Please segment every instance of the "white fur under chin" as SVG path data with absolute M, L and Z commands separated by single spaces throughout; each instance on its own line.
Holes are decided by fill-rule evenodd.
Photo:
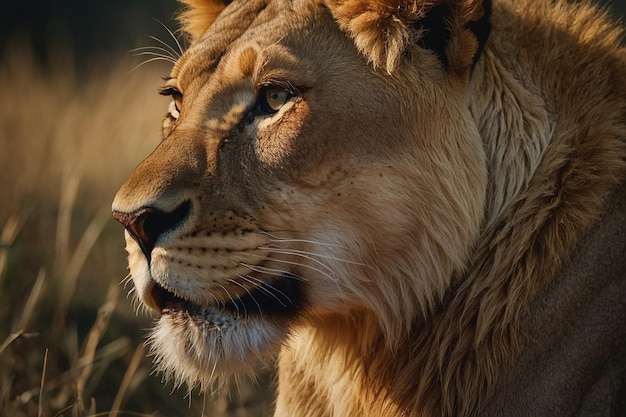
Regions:
M 236 317 L 226 312 L 214 311 L 205 309 L 201 315 L 180 311 L 163 315 L 158 321 L 149 338 L 152 353 L 155 357 L 156 370 L 163 373 L 166 380 L 172 380 L 177 388 L 185 383 L 190 390 L 197 386 L 206 391 L 216 382 L 220 385 L 224 384 L 229 376 L 244 373 L 251 373 L 257 361 L 265 359 L 270 354 L 278 349 L 286 334 L 285 329 L 260 317 Z

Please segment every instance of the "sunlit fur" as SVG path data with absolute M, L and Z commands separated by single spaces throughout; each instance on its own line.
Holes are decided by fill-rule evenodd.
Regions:
M 235 373 L 251 372 L 258 360 L 269 360 L 279 353 L 277 417 L 523 416 L 584 414 L 585 406 L 608 406 L 619 399 L 619 380 L 598 393 L 590 385 L 605 363 L 616 364 L 615 373 L 626 372 L 624 310 L 618 308 L 626 290 L 622 255 L 624 222 L 620 207 L 626 163 L 626 52 L 620 45 L 621 31 L 587 2 L 573 5 L 565 1 L 495 0 L 491 14 L 491 35 L 481 46 L 474 25 L 485 23 L 486 2 L 471 0 L 409 1 L 385 0 L 238 0 L 223 9 L 221 2 L 192 0 L 181 20 L 193 44 L 177 61 L 162 90 L 173 94 L 160 145 L 133 173 L 114 198 L 113 210 L 127 214 L 148 206 L 168 213 L 187 203 L 190 209 L 183 221 L 159 235 L 148 262 L 136 242 L 127 234 L 130 270 L 138 298 L 149 307 L 160 309 L 151 292 L 156 284 L 196 306 L 194 311 L 165 311 L 149 338 L 158 368 L 177 384 L 206 387 Z M 440 24 L 448 26 L 445 59 L 422 46 L 419 22 L 437 5 L 449 12 Z M 285 104 L 274 112 L 259 104 L 268 86 L 288 92 Z M 268 314 L 258 302 L 262 295 L 283 304 L 288 314 Z M 299 290 L 294 301 L 280 289 L 280 280 L 291 280 Z M 255 301 L 243 311 L 224 306 L 250 294 Z M 537 378 L 534 368 L 561 363 L 560 372 Z M 587 308 L 603 319 L 578 329 Z M 569 273 L 576 264 L 582 246 L 591 264 Z M 596 290 L 603 295 L 588 306 L 578 298 Z M 560 322 L 573 332 L 556 340 Z M 563 345 L 568 355 L 550 355 Z M 606 358 L 594 345 L 606 346 Z
M 409 45 L 416 42 L 423 36 L 424 32 L 411 27 L 411 23 L 423 18 L 433 6 L 445 5 L 450 8 L 450 14 L 447 18 L 452 41 L 448 53 L 453 59 L 452 63 L 456 71 L 465 72 L 470 67 L 477 44 L 475 37 L 471 36 L 466 27 L 468 22 L 477 21 L 484 13 L 482 0 L 380 0 L 376 1 L 360 0 L 327 0 L 329 5 L 339 25 L 352 36 L 358 50 L 365 55 L 375 68 L 381 67 L 390 73 L 397 67 L 404 53 Z

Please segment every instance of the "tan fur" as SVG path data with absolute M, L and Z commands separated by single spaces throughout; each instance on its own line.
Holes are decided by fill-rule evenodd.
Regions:
M 119 220 L 146 207 L 167 213 L 189 204 L 184 219 L 159 231 L 148 263 L 134 237 L 127 233 L 130 270 L 140 299 L 152 308 L 162 309 L 155 288 L 161 288 L 189 302 L 163 314 L 151 338 L 159 369 L 179 383 L 207 385 L 234 372 L 249 372 L 257 360 L 279 356 L 279 386 L 275 416 L 322 417 L 618 415 L 626 409 L 626 215 L 626 52 L 619 44 L 622 32 L 588 2 L 495 0 L 490 19 L 492 30 L 483 52 L 475 26 L 484 24 L 485 2 L 472 0 L 409 1 L 387 0 L 235 0 L 220 16 L 218 1 L 193 1 L 182 20 L 194 43 L 175 66 L 165 88 L 176 88 L 175 109 L 164 122 L 164 140 L 120 189 L 112 207 Z M 422 45 L 428 34 L 421 24 L 437 6 L 443 8 L 450 38 L 443 58 Z M 288 314 L 265 311 L 260 303 L 229 309 L 225 305 L 247 297 L 279 300 Z M 274 114 L 258 104 L 264 95 L 283 91 L 285 102 Z M 285 281 L 297 290 L 288 298 Z
M 471 65 L 474 52 L 476 48 L 476 39 L 466 30 L 466 25 L 479 19 L 483 14 L 482 1 L 478 0 L 434 0 L 381 0 L 377 1 L 359 0 L 328 0 L 329 5 L 340 26 L 352 36 L 357 47 L 368 59 L 374 67 L 384 67 L 390 74 L 396 68 L 409 44 L 418 42 L 425 33 L 410 29 L 410 23 L 423 18 L 433 6 L 447 5 L 452 9 L 449 24 L 453 41 L 449 49 L 449 56 L 452 66 L 456 71 L 463 72 L 467 71 Z
M 179 19 L 184 31 L 189 35 L 192 41 L 198 39 L 215 20 L 225 7 L 224 3 L 219 0 L 184 0 L 183 2 L 186 4 L 187 8 L 184 12 L 180 14 Z

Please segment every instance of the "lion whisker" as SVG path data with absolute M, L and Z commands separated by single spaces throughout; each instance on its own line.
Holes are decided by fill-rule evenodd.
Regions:
M 172 55 L 172 53 L 167 49 L 161 47 L 155 46 L 148 46 L 144 47 L 140 47 L 129 50 L 134 56 L 138 56 L 149 52 L 155 55 L 160 56 L 166 57 L 173 60 L 177 60 L 177 57 Z
M 269 283 L 266 283 L 248 275 L 244 276 L 239 275 L 241 278 L 252 285 L 256 286 L 259 290 L 271 296 L 275 299 L 284 307 L 286 307 L 286 305 L 277 295 L 265 287 L 268 287 L 284 296 L 290 304 L 292 301 L 288 296 Z
M 320 265 L 322 265 L 330 271 L 332 272 L 331 268 L 320 260 L 320 259 L 324 260 L 335 261 L 342 263 L 358 266 L 368 267 L 368 265 L 354 261 L 344 259 L 328 255 L 320 254 L 308 251 L 286 248 L 259 247 L 259 249 L 267 250 L 275 253 L 287 255 L 294 255 L 299 256 L 303 258 L 308 259 Z
M 298 266 L 307 268 L 319 273 L 328 278 L 336 281 L 337 277 L 334 270 L 328 266 L 319 261 L 312 259 L 311 260 L 317 263 L 325 268 L 327 272 L 314 266 L 303 263 L 292 261 L 290 261 L 278 258 L 264 256 L 258 255 L 253 255 L 267 261 L 273 261 L 283 263 L 290 265 Z M 306 277 L 296 276 L 302 281 L 307 281 Z M 262 272 L 261 270 L 256 272 Z M 266 266 L 262 268 L 267 268 Z
M 283 263 L 296 266 L 304 267 L 319 273 L 327 278 L 336 284 L 341 292 L 342 291 L 338 283 L 338 278 L 335 273 L 330 267 L 319 261 L 311 258 L 312 261 L 316 262 L 325 268 L 328 272 L 325 271 L 310 265 L 298 262 L 289 261 L 277 258 L 257 255 L 253 255 L 267 261 L 271 261 Z M 285 271 L 258 265 L 253 267 L 252 265 L 242 264 L 252 270 L 262 273 L 270 273 L 273 275 L 284 275 Z M 299 275 L 294 275 L 295 279 L 306 282 L 306 278 Z
M 280 277 L 285 275 L 288 271 L 272 268 L 267 267 L 259 265 L 252 265 L 241 262 L 240 265 L 245 267 L 253 271 L 261 273 Z M 306 281 L 306 279 L 297 275 L 293 274 L 289 274 L 291 278 L 304 282 Z M 306 266 L 308 265 L 302 265 L 292 262 L 278 260 L 278 261 L 294 265 Z M 267 260 L 274 260 L 276 259 L 265 257 L 261 257 L 262 259 Z M 322 274 L 324 272 L 318 271 Z
M 238 315 L 242 314 L 241 313 L 239 309 L 239 307 L 233 298 L 230 293 L 225 287 L 220 284 L 217 285 L 226 293 L 227 297 L 228 296 L 235 307 Z M 247 311 L 245 311 L 244 312 L 245 314 L 246 315 L 247 315 Z M 244 309 L 245 310 L 245 306 L 244 305 Z
M 358 262 L 350 260 L 340 258 L 328 255 L 324 255 L 317 253 L 302 250 L 287 248 L 279 248 L 265 247 L 259 247 L 259 249 L 269 250 L 273 252 L 287 254 L 302 255 L 303 257 L 307 257 L 303 255 L 307 255 L 318 257 L 324 259 L 350 264 L 358 266 L 362 266 L 367 267 L 368 265 Z
M 132 275 L 129 273 L 128 273 L 125 278 L 124 278 L 120 281 L 120 285 L 122 285 L 125 290 L 127 286 L 127 285 L 132 282 Z
M 213 362 L 211 357 L 212 356 L 212 352 L 210 352 L 208 360 L 210 363 L 212 360 L 213 364 L 213 366 L 210 374 L 209 381 L 213 381 L 214 380 L 214 376 L 217 368 L 217 364 L 218 362 L 213 360 Z M 213 393 L 215 393 L 215 389 L 213 389 Z M 205 413 L 201 414 L 204 415 L 204 414 Z
M 342 288 L 337 277 L 331 269 L 322 263 L 321 264 L 327 268 L 331 273 L 328 273 L 321 270 L 310 265 L 268 257 L 260 257 L 265 260 L 285 263 L 291 265 L 299 266 L 308 268 L 317 272 L 328 278 L 332 282 L 334 283 L 342 297 L 342 299 L 346 299 Z M 243 263 L 239 264 L 256 272 L 279 276 L 284 276 L 286 271 L 267 267 L 259 265 L 254 266 Z M 307 279 L 298 275 L 290 274 L 292 277 L 303 282 L 307 282 Z
M 161 48 L 167 51 L 168 55 L 176 59 L 176 60 L 180 58 L 181 54 L 168 44 L 160 39 L 154 36 L 150 36 L 150 40 L 151 39 L 165 46 L 164 47 L 158 47 Z M 157 47 L 156 45 L 155 48 Z
M 281 250 L 274 249 L 270 249 L 273 253 L 293 255 L 299 256 L 303 258 L 307 259 L 323 267 L 330 273 L 334 273 L 334 271 L 327 265 L 323 262 L 312 257 L 317 255 L 316 254 L 302 251 L 297 252 L 293 252 L 289 249 L 279 249 Z M 280 259 L 271 257 L 269 260 L 278 260 Z M 298 264 L 304 266 L 304 264 Z M 287 260 L 283 262 L 288 262 Z M 270 248 L 265 248 L 268 249 Z
M 212 297 L 215 302 L 216 305 L 221 306 L 224 304 L 223 301 L 218 300 L 212 292 L 208 292 L 208 294 Z M 208 300 L 207 299 L 207 304 L 209 304 Z
M 307 243 L 322 246 L 342 248 L 345 248 L 345 246 L 335 243 L 330 243 L 313 240 L 296 238 L 284 238 L 273 234 L 266 231 L 261 231 L 258 233 L 266 235 L 272 238 L 274 242 L 286 242 Z
M 130 72 L 132 72 L 136 70 L 142 66 L 148 63 L 155 61 L 166 61 L 170 63 L 175 63 L 175 61 L 159 56 L 160 57 L 155 57 L 144 61 L 140 63 L 131 69 Z
M 246 287 L 240 283 L 232 279 L 228 279 L 228 282 L 230 282 L 244 289 L 250 296 L 257 306 L 259 312 L 262 316 L 262 310 L 259 304 L 254 297 Z M 237 274 L 239 277 L 245 280 L 241 275 Z M 246 313 L 247 315 L 247 310 Z
M 123 288 L 125 291 L 130 283 L 132 286 L 132 280 L 130 279 L 124 279 L 121 283 L 120 281 L 120 286 L 121 284 Z
M 289 261 L 268 257 L 261 257 L 262 259 L 272 261 L 281 262 L 290 265 L 305 267 L 310 269 L 326 277 L 335 284 L 340 294 L 345 294 L 336 276 L 333 274 L 328 273 L 313 266 L 296 262 Z M 276 276 L 284 276 L 286 271 L 267 267 L 259 265 L 251 265 L 243 263 L 239 264 L 256 272 L 268 274 Z M 290 273 L 290 277 L 299 281 L 304 282 L 309 281 L 304 277 Z
M 144 51 L 140 52 L 134 53 L 134 56 L 153 56 L 158 58 L 172 63 L 176 63 L 175 59 L 171 57 L 158 52 L 150 51 Z
M 162 25 L 175 42 L 178 48 L 178 52 L 172 47 L 170 45 L 163 41 L 155 37 L 151 37 L 155 40 L 159 42 L 172 49 L 172 51 L 180 57 L 184 52 L 184 50 L 181 45 L 178 39 L 171 29 L 161 21 L 159 19 L 155 19 L 158 23 Z
M 142 307 L 142 303 L 140 303 L 138 297 L 134 297 L 131 299 L 131 303 L 132 309 L 135 314 L 135 315 L 139 315 L 140 311 L 140 310 Z M 127 297 L 130 296 L 130 291 L 127 295 Z

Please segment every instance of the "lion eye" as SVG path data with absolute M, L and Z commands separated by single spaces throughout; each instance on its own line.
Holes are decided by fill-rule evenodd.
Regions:
M 294 95 L 293 93 L 283 87 L 275 86 L 268 86 L 261 89 L 259 99 L 259 103 L 262 111 L 268 114 L 273 114 L 279 111 Z
M 168 107 L 168 116 L 175 120 L 180 116 L 180 112 L 182 100 L 182 94 L 177 88 L 173 87 L 163 87 L 158 93 L 165 96 L 171 96 L 172 100 Z

